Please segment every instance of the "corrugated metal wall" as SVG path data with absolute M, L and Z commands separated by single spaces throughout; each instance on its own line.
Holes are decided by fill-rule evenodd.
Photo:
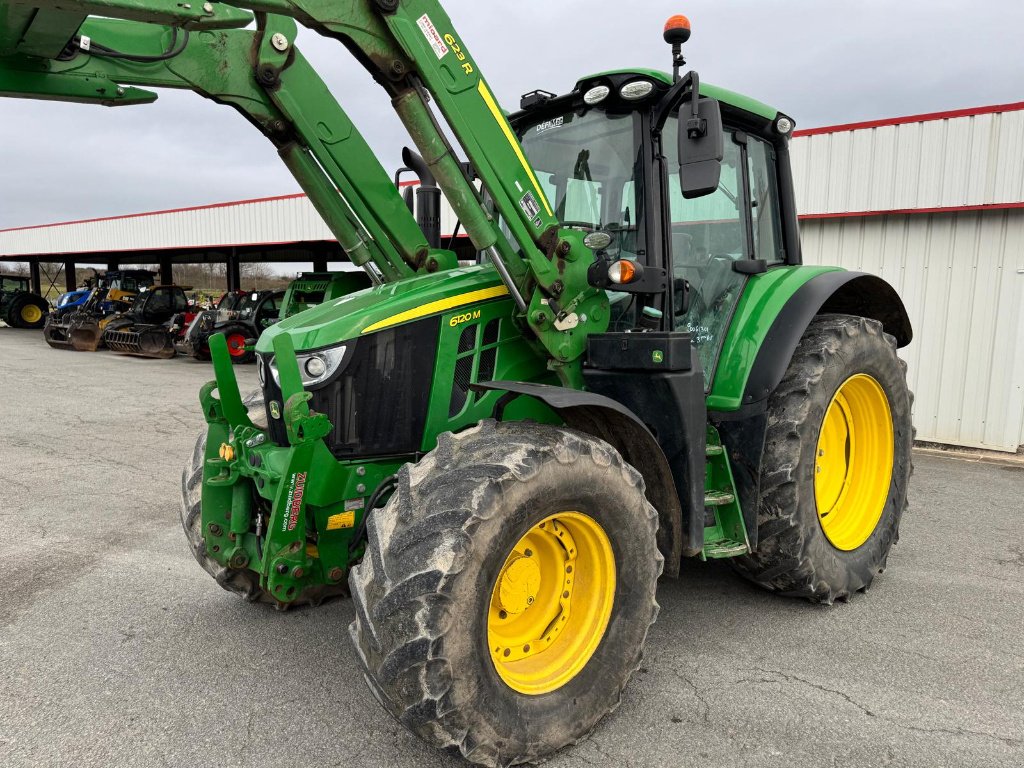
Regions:
M 805 263 L 827 263 L 876 274 L 890 282 L 902 297 L 914 324 L 915 340 L 900 353 L 909 364 L 909 382 L 916 396 L 915 419 L 919 440 L 1014 452 L 1024 441 L 1024 209 L 984 212 L 819 219 L 802 222 L 802 236 Z
M 888 211 L 1013 203 L 1024 199 L 1024 110 L 1017 110 L 800 136 L 791 143 L 796 194 L 801 214 Z

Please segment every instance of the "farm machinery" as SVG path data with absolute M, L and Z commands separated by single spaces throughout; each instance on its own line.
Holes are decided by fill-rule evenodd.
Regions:
M 289 284 L 282 301 L 280 318 L 284 319 L 324 303 L 369 287 L 372 283 L 365 272 L 308 272 L 301 274 Z
M 195 316 L 190 310 L 186 292 L 192 288 L 173 285 L 157 285 L 141 293 L 127 311 L 114 315 L 100 332 L 99 325 L 95 326 L 96 339 L 101 338 L 106 347 L 115 352 L 143 357 L 167 359 L 176 356 L 176 343 Z
M 0 273 L 0 319 L 11 327 L 33 329 L 42 327 L 50 310 L 50 304 L 45 298 L 31 291 L 29 278 L 19 275 Z
M 84 288 L 64 294 L 59 298 L 56 309 L 47 317 L 43 330 L 44 338 L 51 347 L 81 351 L 96 351 L 101 344 L 103 331 L 116 314 L 128 312 L 139 293 L 153 286 L 155 273 L 147 270 L 113 270 L 89 279 Z
M 269 139 L 349 256 L 373 284 L 266 328 L 255 347 L 261 392 L 242 400 L 224 336 L 210 338 L 215 377 L 199 394 L 207 425 L 183 471 L 182 520 L 194 556 L 222 587 L 248 600 L 285 608 L 350 594 L 356 615 L 349 631 L 373 697 L 398 721 L 429 744 L 488 766 L 537 761 L 584 737 L 619 701 L 657 615 L 657 579 L 677 577 L 682 557 L 728 560 L 743 577 L 771 591 L 827 604 L 866 589 L 884 568 L 905 508 L 913 434 L 904 366 L 896 354 L 913 332 L 894 288 L 876 276 L 802 264 L 788 145 L 795 121 L 773 107 L 709 84 L 684 67 L 688 20 L 674 16 L 663 31 L 673 55 L 672 73 L 633 68 L 585 75 L 565 94 L 532 91 L 509 118 L 480 71 L 480 63 L 437 0 L 238 0 L 233 3 L 173 4 L 155 0 L 32 0 L 0 5 L 0 94 L 114 105 L 152 102 L 147 86 L 187 88 L 239 111 Z M 388 95 L 418 152 L 481 257 L 466 268 L 413 218 L 379 161 L 295 45 L 297 22 L 345 45 Z M 468 157 L 463 164 L 442 123 Z
M 180 340 L 176 344 L 178 351 L 200 360 L 209 360 L 209 338 L 216 333 L 222 334 L 227 342 L 229 353 L 236 364 L 253 362 L 254 352 L 246 346 L 256 340 L 265 329 L 279 320 L 285 290 L 266 290 L 252 292 L 238 291 L 225 294 L 215 309 L 200 311 L 188 325 Z

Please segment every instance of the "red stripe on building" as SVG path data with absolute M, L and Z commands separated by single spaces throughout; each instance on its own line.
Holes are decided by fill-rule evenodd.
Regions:
M 1024 102 L 1011 103 L 929 113 L 891 118 L 798 130 L 793 133 L 794 137 L 810 136 L 907 124 L 942 120 L 1024 110 Z
M 936 214 L 951 213 L 994 211 L 1016 209 L 1024 209 L 1024 202 L 1010 202 L 1004 203 L 921 208 L 825 213 L 808 213 L 798 215 L 801 220 L 831 219 L 838 218 L 858 218 L 894 215 Z

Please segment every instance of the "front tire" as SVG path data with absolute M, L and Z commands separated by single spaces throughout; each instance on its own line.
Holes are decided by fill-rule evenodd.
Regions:
M 788 371 L 768 402 L 768 427 L 762 463 L 757 552 L 731 560 L 737 571 L 749 580 L 772 591 L 828 604 L 867 589 L 886 566 L 889 551 L 898 539 L 899 522 L 907 505 L 907 491 L 912 468 L 911 396 L 906 384 L 905 365 L 897 356 L 895 340 L 874 320 L 848 315 L 822 315 L 810 324 L 795 352 Z
M 664 563 L 656 545 L 657 514 L 645 498 L 642 478 L 610 445 L 577 431 L 536 424 L 486 422 L 458 434 L 441 435 L 436 450 L 399 472 L 399 485 L 386 506 L 369 517 L 367 551 L 348 579 L 357 614 L 350 630 L 372 692 L 390 714 L 427 743 L 482 765 L 501 766 L 534 761 L 584 737 L 619 703 L 621 692 L 640 662 L 644 640 L 658 612 L 654 591 Z

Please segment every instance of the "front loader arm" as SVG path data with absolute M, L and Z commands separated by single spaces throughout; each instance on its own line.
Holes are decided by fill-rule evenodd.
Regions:
M 608 307 L 605 295 L 588 284 L 587 273 L 594 257 L 578 230 L 560 229 L 556 215 L 506 118 L 472 55 L 438 0 L 230 0 L 226 3 L 178 3 L 173 0 L 30 0 L 38 14 L 59 14 L 64 34 L 77 14 L 93 14 L 197 30 L 201 45 L 190 39 L 182 54 L 155 67 L 122 61 L 81 75 L 98 79 L 65 83 L 41 75 L 63 73 L 51 46 L 49 58 L 33 59 L 9 46 L 0 49 L 0 94 L 85 100 L 90 87 L 98 86 L 100 103 L 144 102 L 149 95 L 136 89 L 110 89 L 112 84 L 187 87 L 240 109 L 269 137 L 355 263 L 376 265 L 378 279 L 389 281 L 452 264 L 451 255 L 429 250 L 414 223 L 384 172 L 316 74 L 294 48 L 295 27 L 287 17 L 344 44 L 391 97 L 395 109 L 475 246 L 491 259 L 516 302 L 521 322 L 530 329 L 565 385 L 582 388 L 580 364 L 589 334 L 607 329 Z M 431 98 L 466 153 L 494 208 L 490 209 L 465 173 L 428 103 Z M 217 56 L 215 26 L 239 27 L 248 14 L 238 8 L 256 12 L 257 30 L 223 30 L 221 39 L 248 39 L 229 57 Z M 0 7 L 11 19 L 22 6 L 2 1 Z M 165 28 L 159 42 L 167 45 Z M 240 89 L 234 78 L 247 81 Z

